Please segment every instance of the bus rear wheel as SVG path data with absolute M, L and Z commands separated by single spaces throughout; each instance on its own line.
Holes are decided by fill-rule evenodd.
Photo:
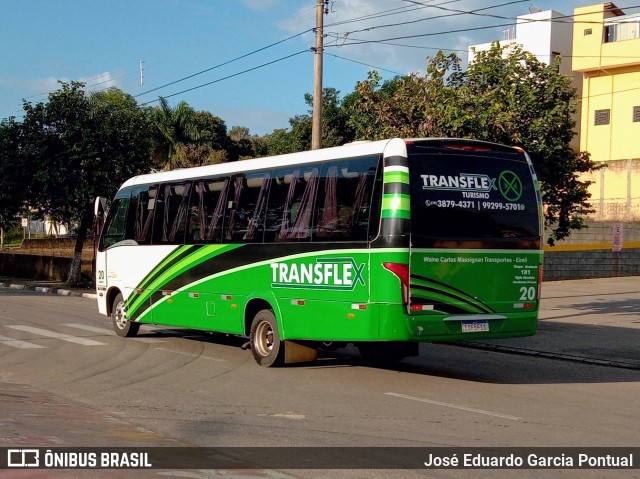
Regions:
M 250 341 L 252 354 L 256 362 L 260 365 L 266 367 L 281 365 L 284 361 L 285 344 L 280 340 L 276 319 L 273 310 L 265 309 L 258 312 L 253 319 L 250 330 Z
M 119 293 L 114 300 L 111 311 L 111 316 L 114 330 L 118 336 L 125 337 L 134 337 L 138 332 L 140 325 L 139 323 L 132 322 L 127 320 L 124 307 L 125 303 L 121 294 Z

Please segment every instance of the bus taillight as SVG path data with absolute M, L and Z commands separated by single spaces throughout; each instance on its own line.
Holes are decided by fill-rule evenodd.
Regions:
M 402 298 L 403 304 L 408 304 L 409 300 L 409 265 L 402 263 L 398 263 L 384 262 L 383 267 L 394 274 L 400 280 L 402 292 Z
M 543 266 L 541 263 L 538 267 L 538 276 L 537 283 L 538 281 L 537 296 L 537 301 L 540 301 L 541 293 L 541 289 L 543 277 Z

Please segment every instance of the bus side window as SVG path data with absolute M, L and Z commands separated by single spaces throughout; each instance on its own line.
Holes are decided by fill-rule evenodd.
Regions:
M 368 229 L 373 189 L 379 157 L 366 157 L 325 163 L 320 181 L 319 191 L 316 206 L 314 221 L 315 240 L 364 241 L 368 240 Z
M 151 186 L 146 186 L 132 194 L 131 211 L 129 221 L 133 221 L 133 239 L 139 244 L 151 244 L 151 232 L 158 189 L 157 185 Z
M 304 169 L 296 168 L 284 168 L 275 172 L 269 196 L 265 228 L 265 242 L 279 241 L 304 240 L 308 241 L 311 237 L 311 222 L 318 178 L 318 168 L 308 168 Z
M 196 180 L 191 197 L 189 218 L 187 230 L 186 243 L 194 244 L 201 243 L 221 243 L 223 238 L 225 211 L 227 207 L 227 200 L 231 179 L 227 177 Z
M 191 186 L 191 181 L 161 185 L 159 189 L 160 195 L 155 210 L 152 240 L 152 244 L 183 244 L 188 207 L 188 203 Z
M 368 216 L 368 224 L 366 229 L 368 229 L 367 238 L 368 241 L 372 241 L 379 235 L 380 221 L 382 205 L 383 173 L 382 162 L 382 158 L 381 157 L 378 162 L 378 166 L 373 183 L 368 215 L 366 215 L 362 212 L 363 217 Z
M 108 216 L 108 222 L 104 227 L 100 245 L 100 251 L 112 245 L 124 240 L 126 237 L 126 221 L 129 202 L 129 198 L 117 198 L 112 204 Z
M 229 212 L 229 227 L 226 233 L 226 240 L 234 242 L 262 242 L 267 199 L 271 183 L 271 173 L 260 172 L 242 176 L 237 176 L 235 180 L 234 196 L 231 208 Z

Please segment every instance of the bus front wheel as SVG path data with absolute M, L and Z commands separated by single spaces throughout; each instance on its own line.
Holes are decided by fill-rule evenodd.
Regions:
M 284 344 L 280 339 L 276 319 L 272 310 L 268 309 L 264 309 L 257 313 L 252 322 L 250 332 L 250 341 L 252 354 L 254 358 L 259 365 L 267 367 L 281 365 L 284 360 L 284 354 L 285 348 Z
M 136 335 L 141 324 L 133 322 L 127 320 L 124 307 L 125 303 L 121 294 L 119 293 L 114 300 L 111 311 L 111 316 L 114 330 L 118 336 L 125 337 L 131 337 Z

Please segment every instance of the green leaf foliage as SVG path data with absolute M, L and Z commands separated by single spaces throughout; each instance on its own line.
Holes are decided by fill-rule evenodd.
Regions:
M 29 180 L 29 176 L 25 170 L 21 167 L 19 156 L 20 134 L 20 124 L 15 122 L 14 117 L 0 122 L 0 228 L 7 229 L 13 226 L 16 215 L 25 207 L 25 201 L 24 192 Z
M 19 204 L 65 223 L 79 225 L 76 252 L 81 251 L 84 238 L 92 223 L 94 197 L 99 196 L 112 197 L 122 182 L 131 176 L 150 171 L 150 139 L 147 113 L 139 108 L 132 97 L 114 88 L 98 93 L 86 94 L 82 82 L 61 83 L 61 88 L 49 94 L 48 101 L 34 104 L 24 101 L 24 118 L 21 124 L 3 122 L 1 146 L 0 168 L 10 173 L 9 179 L 21 187 L 20 197 L 12 197 L 12 213 Z M 70 282 L 78 281 L 79 263 L 76 270 L 71 269 Z
M 568 236 L 571 230 L 584 227 L 584 216 L 589 210 L 587 189 L 590 182 L 580 180 L 579 175 L 594 168 L 588 154 L 575 152 L 569 146 L 574 134 L 574 117 L 577 95 L 569 77 L 558 74 L 558 64 L 547 65 L 540 62 L 531 54 L 517 48 L 507 51 L 495 43 L 490 50 L 478 53 L 475 60 L 466 71 L 462 71 L 459 58 L 454 54 L 446 55 L 441 52 L 428 61 L 425 75 L 412 74 L 382 83 L 378 73 L 370 73 L 369 78 L 356 86 L 356 95 L 351 105 L 350 125 L 355 129 L 357 139 L 379 139 L 391 137 L 446 137 L 471 138 L 521 147 L 528 151 L 534 163 L 542 188 L 546 224 L 551 228 L 550 243 Z
M 114 88 L 98 93 L 86 94 L 81 82 L 62 83 L 61 89 L 50 94 L 48 102 L 34 104 L 24 103 L 25 116 L 21 126 L 22 137 L 19 155 L 22 167 L 32 175 L 25 199 L 32 208 L 36 208 L 43 214 L 50 215 L 68 223 L 81 221 L 96 196 L 112 196 L 123 181 L 133 175 L 148 171 L 150 167 L 149 149 L 150 142 L 145 111 L 138 108 L 133 98 Z

